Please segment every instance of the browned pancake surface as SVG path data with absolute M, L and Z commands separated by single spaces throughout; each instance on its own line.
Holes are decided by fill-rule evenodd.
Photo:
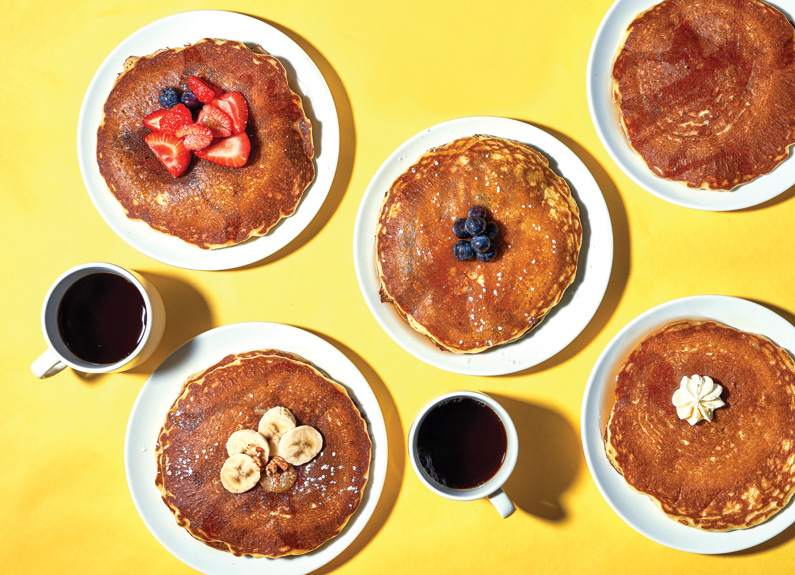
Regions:
M 613 65 L 614 95 L 629 142 L 657 176 L 682 182 L 690 187 L 729 190 L 775 168 L 788 154 L 788 148 L 795 140 L 795 29 L 778 10 L 759 0 L 666 0 L 638 16 L 629 27 L 627 37 Z
M 669 325 L 647 338 L 634 349 L 617 377 L 615 402 L 607 428 L 606 449 L 609 458 L 631 487 L 650 496 L 664 512 L 681 523 L 707 530 L 727 530 L 749 527 L 766 520 L 788 503 L 795 487 L 795 364 L 788 353 L 761 336 L 739 331 L 715 322 L 682 321 Z M 678 417 L 672 398 L 683 376 L 708 376 L 723 387 L 722 397 L 726 405 L 713 411 L 713 422 L 701 421 L 693 426 Z
M 371 453 L 371 444 L 364 420 L 343 388 L 323 375 L 301 357 L 272 350 L 229 355 L 217 364 L 190 377 L 168 413 L 158 440 L 156 482 L 164 501 L 174 513 L 178 523 L 205 544 L 234 554 L 275 557 L 311 551 L 339 533 L 360 503 L 368 476 Z M 229 493 L 221 484 L 220 471 L 227 456 L 225 445 L 230 435 L 238 429 L 256 429 L 265 410 L 276 406 L 285 406 L 295 415 L 298 425 L 309 425 L 320 431 L 324 441 L 323 449 L 310 463 L 296 467 L 297 480 L 294 486 L 280 494 L 268 493 L 259 485 L 242 494 Z
M 525 144 L 487 136 L 465 137 L 427 152 L 391 186 L 383 203 L 376 233 L 376 254 L 383 301 L 391 301 L 414 328 L 432 338 L 440 347 L 457 352 L 477 352 L 521 337 L 539 323 L 574 279 L 582 234 L 579 210 L 566 183 L 549 168 L 547 158 Z M 454 220 L 465 216 L 474 204 L 484 206 L 499 227 L 496 258 L 492 262 L 458 261 L 453 255 L 453 246 L 458 240 L 451 231 Z
M 264 54 L 256 54 L 238 42 L 206 39 L 185 48 L 165 50 L 137 59 L 118 79 L 105 104 L 104 117 L 97 134 L 97 158 L 100 171 L 111 191 L 131 219 L 143 220 L 153 228 L 203 248 L 213 248 L 236 244 L 256 235 L 263 235 L 282 218 L 294 212 L 304 191 L 314 178 L 313 149 L 310 124 L 303 111 L 300 98 L 290 90 L 283 67 L 277 59 Z M 171 176 L 148 147 L 144 139 L 150 132 L 141 123 L 147 115 L 161 108 L 157 98 L 164 87 L 176 87 L 181 91 L 189 90 L 188 79 L 192 74 L 204 78 L 227 92 L 241 91 L 249 106 L 247 133 L 252 144 L 248 162 L 242 168 L 229 168 L 193 157 L 187 171 L 177 178 Z

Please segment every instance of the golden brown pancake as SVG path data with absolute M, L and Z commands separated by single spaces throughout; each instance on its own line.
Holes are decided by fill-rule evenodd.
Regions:
M 657 176 L 681 182 L 689 187 L 728 190 L 769 172 L 787 157 L 789 147 L 795 141 L 795 30 L 782 13 L 760 0 L 665 0 L 638 16 L 629 26 L 625 40 L 613 65 L 614 97 L 622 124 L 630 144 Z
M 648 495 L 668 516 L 682 524 L 712 531 L 724 531 L 751 527 L 768 519 L 787 504 L 795 491 L 795 363 L 787 352 L 762 336 L 740 331 L 712 321 L 680 321 L 667 326 L 643 340 L 630 354 L 616 379 L 616 400 L 607 425 L 605 442 L 608 458 L 632 488 Z M 723 387 L 722 398 L 726 405 L 715 410 L 711 422 L 702 420 L 693 425 L 678 417 L 672 398 L 682 379 L 694 375 L 707 376 Z
M 165 503 L 175 515 L 177 523 L 197 539 L 212 547 L 239 555 L 275 557 L 305 553 L 318 547 L 339 533 L 359 506 L 368 477 L 371 454 L 371 443 L 364 420 L 343 387 L 329 379 L 302 357 L 274 350 L 264 350 L 231 355 L 188 379 L 168 412 L 157 442 L 157 475 L 155 481 Z M 298 425 L 310 425 L 321 433 L 324 442 L 322 451 L 310 462 L 296 467 L 297 481 L 291 488 L 280 494 L 269 493 L 259 486 L 240 494 L 228 492 L 221 484 L 220 471 L 227 456 L 225 445 L 230 435 L 238 429 L 255 429 L 264 411 L 277 406 L 287 407 L 295 416 Z
M 104 116 L 97 133 L 97 159 L 100 171 L 110 190 L 121 204 L 129 218 L 146 222 L 150 227 L 205 249 L 237 244 L 253 236 L 264 235 L 282 218 L 294 212 L 305 190 L 314 178 L 313 149 L 310 123 L 304 114 L 300 98 L 289 88 L 284 68 L 276 58 L 251 51 L 239 42 L 205 39 L 185 48 L 162 50 L 148 56 L 128 59 L 104 106 Z M 149 148 L 144 139 L 149 132 L 142 122 L 147 115 L 161 108 L 158 98 L 162 88 L 174 87 L 182 91 L 189 90 L 188 79 L 192 74 L 206 79 L 227 92 L 241 91 L 249 105 L 247 132 L 252 145 L 247 163 L 241 168 L 230 168 L 194 157 L 186 172 L 176 178 L 170 175 Z
M 376 263 L 381 285 L 381 301 L 392 302 L 400 315 L 416 330 L 430 337 L 440 348 L 459 353 L 476 353 L 522 337 L 541 322 L 548 310 L 557 304 L 575 276 L 582 234 L 578 208 L 565 181 L 549 169 L 546 157 L 526 144 L 488 136 L 465 137 L 429 151 L 393 183 L 383 202 L 376 230 Z M 469 208 L 482 205 L 499 227 L 496 258 L 491 262 L 459 261 L 453 255 L 453 245 L 458 241 L 451 228 L 456 219 L 467 216 Z

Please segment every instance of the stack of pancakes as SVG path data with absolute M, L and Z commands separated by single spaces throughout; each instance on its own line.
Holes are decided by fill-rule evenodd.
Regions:
M 149 56 L 128 59 L 104 106 L 104 115 L 97 134 L 97 157 L 100 173 L 129 218 L 146 222 L 150 227 L 205 249 L 235 245 L 253 236 L 265 235 L 281 218 L 292 215 L 315 174 L 311 126 L 303 111 L 301 99 L 289 88 L 284 67 L 276 58 L 250 50 L 240 42 L 205 39 L 186 48 L 161 50 Z M 189 90 L 188 79 L 192 74 L 205 79 L 226 92 L 241 91 L 249 106 L 247 134 L 251 143 L 249 158 L 244 167 L 232 168 L 194 158 L 185 173 L 175 179 L 168 173 L 143 140 L 149 132 L 142 122 L 147 115 L 161 108 L 158 98 L 162 88 L 173 87 L 183 92 Z
M 632 488 L 649 496 L 668 516 L 682 524 L 707 530 L 722 531 L 751 527 L 768 519 L 787 504 L 795 491 L 795 363 L 787 352 L 761 336 L 740 331 L 712 321 L 680 321 L 669 325 L 645 339 L 632 351 L 617 377 L 615 401 L 606 430 L 605 445 L 608 458 Z M 693 425 L 679 417 L 671 399 L 682 378 L 694 375 L 707 376 L 723 387 L 722 398 L 726 405 L 715 410 L 712 421 L 701 421 Z
M 368 477 L 371 454 L 371 442 L 364 420 L 343 387 L 328 378 L 306 360 L 298 356 L 274 350 L 264 350 L 231 355 L 188 379 L 168 412 L 157 442 L 157 475 L 155 481 L 164 501 L 174 514 L 178 523 L 197 539 L 212 547 L 239 555 L 274 557 L 306 553 L 318 547 L 339 533 L 359 506 Z M 241 494 L 228 492 L 221 484 L 220 471 L 227 457 L 225 444 L 231 434 L 240 429 L 255 429 L 264 412 L 275 406 L 286 406 L 295 416 L 298 425 L 311 425 L 323 435 L 323 449 L 310 463 L 296 467 L 297 480 L 291 488 L 280 494 L 270 493 L 258 486 Z
M 524 143 L 483 135 L 462 138 L 430 150 L 392 184 L 384 199 L 376 230 L 376 263 L 381 285 L 381 301 L 392 302 L 400 315 L 416 330 L 432 339 L 440 348 L 458 353 L 476 353 L 520 338 L 541 322 L 547 312 L 558 303 L 575 276 L 582 235 L 579 209 L 565 181 L 550 169 L 546 157 Z M 453 223 L 475 205 L 483 206 L 499 227 L 496 258 L 491 262 L 459 261 L 453 256 Z

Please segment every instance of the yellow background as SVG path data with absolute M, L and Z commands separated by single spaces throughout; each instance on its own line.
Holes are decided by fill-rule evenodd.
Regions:
M 586 64 L 591 40 L 611 0 L 461 2 L 457 1 L 232 1 L 227 3 L 93 0 L 56 3 L 38 1 L 6 3 L 0 23 L 0 160 L 2 179 L 2 324 L 0 335 L 0 571 L 7 573 L 188 573 L 193 571 L 171 556 L 145 528 L 128 494 L 123 461 L 124 434 L 131 407 L 148 374 L 177 346 L 212 327 L 243 321 L 279 321 L 315 331 L 342 350 L 364 374 L 378 397 L 388 426 L 390 458 L 385 490 L 374 516 L 354 544 L 320 573 L 487 573 L 782 572 L 792 564 L 795 527 L 753 550 L 728 556 L 693 556 L 650 542 L 623 523 L 600 496 L 584 462 L 579 436 L 580 406 L 586 380 L 599 353 L 621 327 L 648 308 L 681 296 L 716 293 L 750 298 L 795 320 L 795 242 L 791 241 L 795 209 L 792 190 L 762 206 L 733 213 L 704 213 L 671 205 L 645 192 L 623 175 L 604 150 L 590 121 L 585 92 Z M 309 53 L 325 76 L 335 98 L 342 132 L 340 164 L 328 199 L 308 230 L 278 255 L 239 271 L 199 272 L 168 267 L 133 250 L 106 225 L 92 205 L 81 180 L 75 150 L 76 125 L 83 95 L 96 69 L 116 45 L 145 24 L 177 12 L 208 8 L 233 10 L 262 18 L 284 31 Z M 591 170 L 604 194 L 614 226 L 615 260 L 606 298 L 589 326 L 568 348 L 543 364 L 512 376 L 488 378 L 451 374 L 427 365 L 407 354 L 382 331 L 363 302 L 355 276 L 351 249 L 354 220 L 364 189 L 381 162 L 403 141 L 428 126 L 457 117 L 482 114 L 518 118 L 547 130 L 570 147 Z M 169 317 L 163 342 L 153 358 L 133 372 L 86 378 L 70 370 L 39 382 L 28 366 L 46 347 L 40 331 L 40 305 L 51 282 L 67 268 L 88 261 L 110 261 L 143 273 L 160 289 Z M 455 389 L 479 389 L 500 398 L 516 420 L 523 443 L 519 463 L 506 488 L 520 510 L 503 521 L 487 502 L 457 503 L 432 495 L 416 478 L 405 455 L 406 434 L 414 415 L 430 398 Z

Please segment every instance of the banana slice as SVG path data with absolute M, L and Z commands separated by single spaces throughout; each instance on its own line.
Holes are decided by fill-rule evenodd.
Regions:
M 256 431 L 248 429 L 243 429 L 235 432 L 230 436 L 226 444 L 226 449 L 229 456 L 239 453 L 244 453 L 260 460 L 263 466 L 268 460 L 270 450 L 268 442 L 261 434 Z
M 258 432 L 265 437 L 269 445 L 270 450 L 270 454 L 275 455 L 277 451 L 280 438 L 286 432 L 296 427 L 296 421 L 294 416 L 289 409 L 280 406 L 269 409 L 262 417 L 258 426 Z
M 289 463 L 295 466 L 304 464 L 308 462 L 316 456 L 321 450 L 323 446 L 323 437 L 314 427 L 304 425 L 295 428 L 283 434 L 279 442 L 278 449 L 276 453 Z
M 220 476 L 223 486 L 229 491 L 233 493 L 242 493 L 256 486 L 260 478 L 261 473 L 259 463 L 252 457 L 243 453 L 235 453 L 228 458 L 224 463 L 221 469 Z

